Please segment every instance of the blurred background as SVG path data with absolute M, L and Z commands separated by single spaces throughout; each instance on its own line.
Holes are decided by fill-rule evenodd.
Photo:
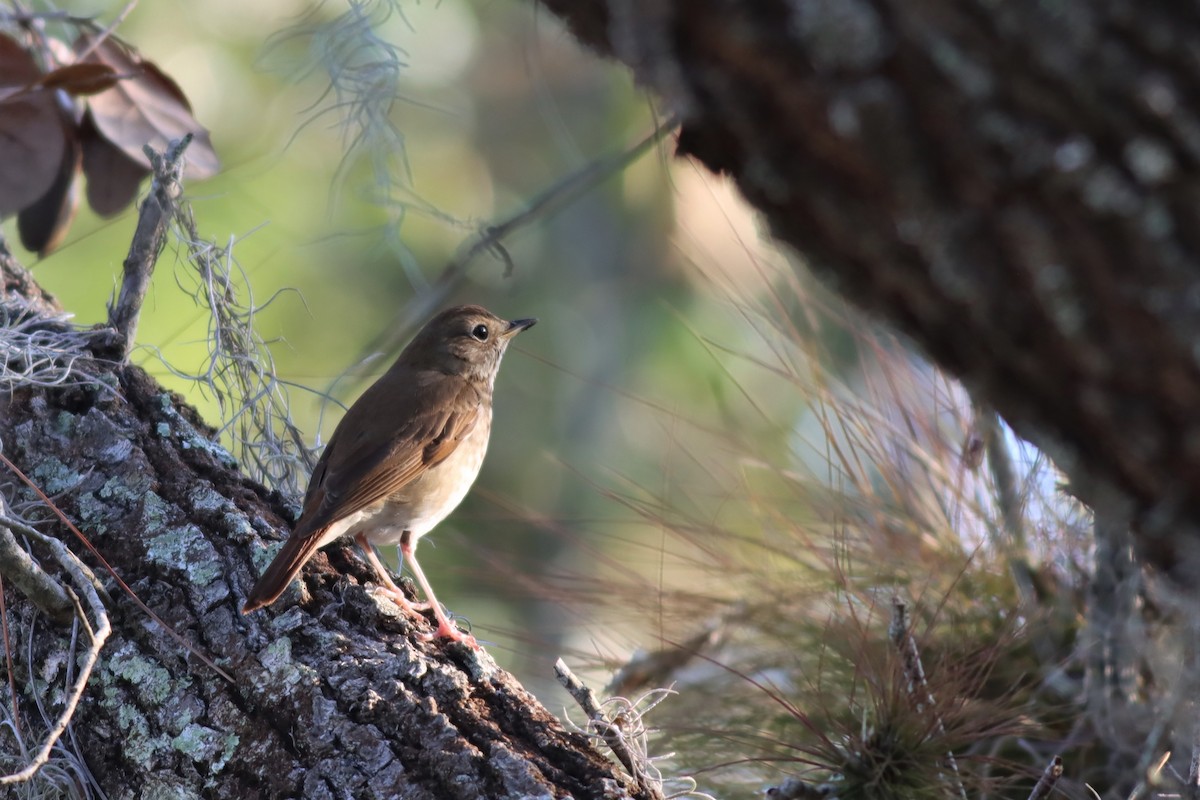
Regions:
M 538 316 L 540 324 L 515 342 L 498 377 L 491 449 L 473 494 L 420 546 L 420 559 L 443 601 L 553 711 L 571 704 L 552 678 L 560 654 L 597 689 L 633 656 L 688 643 L 713 658 L 629 677 L 617 688 L 633 693 L 677 682 L 683 693 L 655 713 L 681 737 L 681 752 L 703 787 L 728 782 L 720 796 L 754 795 L 782 761 L 786 773 L 840 760 L 836 747 L 798 755 L 794 744 L 810 725 L 772 693 L 828 704 L 828 685 L 845 685 L 846 706 L 824 707 L 828 724 L 867 736 L 866 716 L 883 716 L 884 685 L 853 700 L 870 663 L 881 664 L 892 594 L 899 585 L 938 612 L 951 591 L 980 600 L 979 622 L 963 626 L 934 657 L 952 663 L 1013 633 L 1010 614 L 1032 590 L 1083 570 L 1080 513 L 1055 492 L 1046 464 L 976 413 L 961 390 L 810 282 L 793 255 L 774 250 L 730 185 L 673 156 L 669 136 L 595 184 L 523 222 L 494 252 L 470 261 L 465 278 L 435 307 L 475 301 L 508 318 Z M 242 302 L 253 305 L 296 425 L 313 445 L 328 437 L 346 405 L 388 366 L 414 324 L 447 265 L 486 228 L 524 213 L 571 176 L 644 142 L 669 115 L 635 86 L 626 71 L 581 50 L 555 19 L 532 2 L 306 3 L 296 0 L 166 0 L 133 6 L 118 33 L 181 85 L 223 162 L 219 176 L 185 186 L 202 235 L 232 249 Z M 192 265 L 169 249 L 160 260 L 143 314 L 135 360 L 221 427 L 233 411 L 187 375 L 207 369 L 210 321 Z M 134 227 L 134 210 L 103 221 L 83 207 L 63 246 L 44 259 L 18 254 L 82 325 L 103 322 Z M 126 5 L 97 0 L 56 6 L 108 24 Z M 1009 463 L 1011 483 L 998 489 L 981 456 L 987 442 Z M 1012 675 L 1035 674 L 1062 653 L 1038 654 L 1011 663 Z M 714 696 L 730 700 L 717 736 L 701 712 Z
M 362 16 L 349 16 L 346 6 L 279 0 L 253 2 L 139 3 L 122 23 L 118 34 L 180 83 L 223 162 L 218 177 L 185 186 L 202 235 L 231 248 L 257 305 L 256 323 L 288 388 L 294 421 L 313 443 L 331 432 L 342 411 L 318 395 L 329 390 L 347 404 L 391 363 L 395 350 L 378 351 L 379 337 L 422 322 L 404 314 L 476 231 L 525 211 L 535 199 L 602 157 L 615 156 L 648 136 L 662 119 L 625 72 L 581 50 L 553 18 L 530 3 L 436 2 L 362 5 Z M 637 516 L 603 496 L 606 487 L 637 486 L 669 496 L 698 425 L 716 427 L 751 408 L 756 385 L 734 385 L 713 343 L 742 353 L 764 344 L 727 292 L 764 296 L 775 276 L 752 218 L 728 186 L 684 162 L 671 162 L 669 139 L 551 214 L 536 215 L 503 241 L 514 268 L 490 253 L 478 258 L 444 304 L 476 301 L 509 318 L 537 316 L 541 323 L 511 350 L 497 384 L 495 433 L 477 489 L 453 518 L 422 543 L 421 556 L 451 610 L 468 618 L 499 659 L 535 686 L 552 680 L 552 658 L 569 645 L 613 658 L 664 633 L 650 616 L 593 626 L 543 598 L 536 583 L 543 574 L 594 576 L 601 567 L 645 573 L 651 593 L 663 567 L 663 536 L 631 525 Z M 210 315 L 194 299 L 193 268 L 169 250 L 160 260 L 139 332 L 138 364 L 194 403 L 218 427 L 224 413 L 213 397 L 181 374 L 205 370 Z M 62 248 L 40 261 L 30 253 L 18 254 L 82 325 L 103 321 L 137 219 L 133 208 L 113 219 L 98 220 L 84 204 Z M 332 71 L 383 57 L 389 47 L 399 69 L 330 90 Z M 110 22 L 125 3 L 58 3 L 61 10 Z M 756 399 L 785 421 L 802 403 L 777 396 Z M 380 109 L 353 107 L 379 102 L 387 119 L 367 120 Z

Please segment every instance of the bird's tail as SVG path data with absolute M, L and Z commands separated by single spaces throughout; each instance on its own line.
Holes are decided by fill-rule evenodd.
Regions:
M 293 536 L 286 541 L 283 547 L 252 588 L 241 610 L 241 614 L 247 614 L 271 604 L 280 596 L 306 563 L 315 553 L 322 543 L 321 531 L 317 531 L 312 535 L 299 537 Z

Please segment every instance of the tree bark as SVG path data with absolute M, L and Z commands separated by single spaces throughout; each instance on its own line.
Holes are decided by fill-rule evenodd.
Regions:
M 1124 498 L 1142 555 L 1192 586 L 1200 561 L 1200 346 L 1200 6 L 1185 3 L 1069 0 L 1065 2 L 958 0 L 759 0 L 542 0 L 584 42 L 621 60 L 682 119 L 678 151 L 731 176 L 780 240 L 796 247 L 813 269 L 853 301 L 906 333 L 1021 434 L 1052 455 L 1084 500 Z
M 119 363 L 120 337 L 83 334 L 73 373 L 84 382 L 57 387 L 22 386 L 0 401 L 2 450 L 64 510 L 147 605 L 233 679 L 229 682 L 173 640 L 128 599 L 95 560 L 84 555 L 108 594 L 113 630 L 58 760 L 81 756 L 108 798 L 178 797 L 247 798 L 253 797 L 506 798 L 551 797 L 618 798 L 643 797 L 581 734 L 569 732 L 485 653 L 414 638 L 414 624 L 363 588 L 370 570 L 348 549 L 318 556 L 305 571 L 302 590 L 294 588 L 273 608 L 244 617 L 237 610 L 269 554 L 265 544 L 285 536 L 293 514 L 282 498 L 247 479 L 194 412 L 138 368 Z M 47 727 L 35 711 L 40 701 L 49 717 L 58 714 L 76 655 L 70 632 L 56 627 L 14 591 L 6 593 L 17 664 L 23 734 L 30 748 Z M 32 312 L 47 331 L 65 332 L 55 303 L 5 251 L 0 258 L 4 321 Z M 52 519 L 44 507 L 7 475 L 0 479 L 15 508 L 29 519 Z M 0 753 L 18 752 L 11 729 L 0 728 Z

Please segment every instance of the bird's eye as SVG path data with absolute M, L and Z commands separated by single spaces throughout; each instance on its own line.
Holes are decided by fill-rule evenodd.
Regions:
M 489 334 L 489 330 L 487 326 L 483 324 L 478 324 L 472 329 L 471 334 L 474 338 L 482 342 L 487 341 Z

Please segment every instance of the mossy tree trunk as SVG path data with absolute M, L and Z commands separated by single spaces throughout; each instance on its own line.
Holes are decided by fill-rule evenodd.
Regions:
M 1054 456 L 1083 500 L 1122 501 L 1135 523 L 1139 552 L 1190 586 L 1200 565 L 1200 173 L 1200 5 L 1106 0 L 1052 3 L 961 0 L 825 0 L 738 2 L 727 0 L 538 0 L 562 17 L 581 41 L 624 62 L 683 119 L 678 148 L 717 172 L 728 173 L 781 239 L 848 298 L 912 337 L 937 363 L 963 379 L 976 397 L 995 407 L 1016 430 Z
M 232 682 L 190 654 L 122 593 L 93 557 L 79 550 L 107 592 L 113 629 L 64 744 L 46 775 L 61 775 L 69 759 L 81 757 L 109 798 L 193 797 L 236 798 L 264 797 L 495 798 L 555 797 L 616 798 L 641 796 L 585 737 L 565 728 L 487 656 L 457 645 L 416 640 L 413 625 L 367 593 L 365 565 L 347 550 L 319 556 L 305 574 L 300 599 L 294 587 L 278 606 L 243 618 L 237 608 L 270 554 L 265 544 L 286 536 L 291 518 L 282 498 L 245 478 L 192 410 L 138 368 L 119 364 L 99 336 L 77 354 L 72 374 L 82 382 L 60 387 L 25 386 L 0 399 L 0 435 L 4 453 L 26 472 L 83 531 L 139 597 L 198 651 L 213 659 Z M 35 710 L 40 701 L 51 718 L 59 713 L 79 649 L 70 631 L 54 625 L 11 588 L 6 592 L 21 700 L 23 736 L 31 747 L 47 727 Z M 66 330 L 52 315 L 57 308 L 20 267 L 2 253 L 4 321 L 31 314 L 46 333 Z M 2 480 L 17 512 L 29 519 L 50 520 L 47 510 L 8 474 Z M 0 728 L 1 752 L 17 750 L 11 731 Z M 53 520 L 42 528 L 71 539 Z

